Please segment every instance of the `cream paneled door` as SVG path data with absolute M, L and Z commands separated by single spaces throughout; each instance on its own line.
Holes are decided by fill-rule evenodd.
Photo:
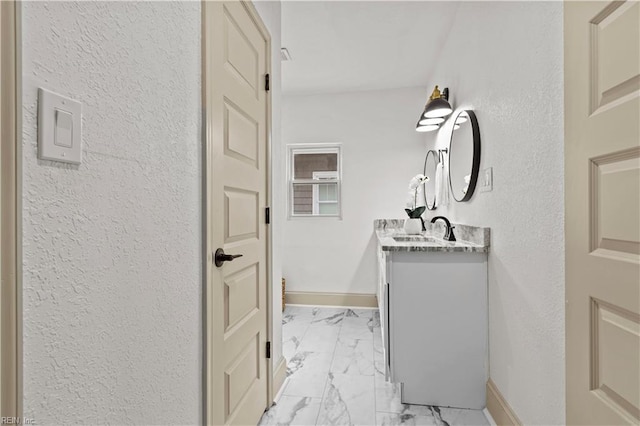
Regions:
M 565 36 L 565 95 L 566 309 L 567 424 L 640 424 L 640 96 L 640 3 L 628 1 L 610 2 L 566 2 L 564 10 Z
M 269 36 L 250 3 L 233 2 L 205 2 L 205 95 L 207 122 L 207 216 L 208 220 L 207 313 L 207 422 L 211 424 L 256 424 L 267 406 L 267 256 L 266 207 L 268 191 L 267 156 L 269 97 L 265 86 L 269 63 Z M 221 263 L 224 259 L 214 254 L 218 248 L 227 254 L 243 256 Z

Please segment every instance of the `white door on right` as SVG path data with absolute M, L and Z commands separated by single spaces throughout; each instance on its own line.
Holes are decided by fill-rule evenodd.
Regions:
M 640 424 L 640 3 L 636 1 L 592 2 L 567 1 L 564 8 L 565 40 L 565 166 L 566 292 L 566 360 L 567 424 Z

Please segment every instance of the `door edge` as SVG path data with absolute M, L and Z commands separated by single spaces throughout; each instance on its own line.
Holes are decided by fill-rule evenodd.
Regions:
M 21 205 L 20 156 L 21 152 L 19 131 L 21 122 L 20 115 L 20 4 L 14 0 L 0 2 L 0 12 L 2 39 L 0 63 L 2 70 L 2 93 L 7 92 L 10 96 L 2 96 L 3 102 L 0 114 L 3 126 L 0 126 L 2 134 L 0 145 L 2 152 L 2 163 L 0 195 L 4 210 L 8 212 L 8 216 L 3 217 L 0 225 L 2 232 L 2 251 L 0 257 L 2 264 L 2 304 L 1 331 L 0 335 L 2 352 L 0 356 L 1 380 L 0 407 L 2 416 L 21 418 L 23 406 L 22 356 L 21 261 Z

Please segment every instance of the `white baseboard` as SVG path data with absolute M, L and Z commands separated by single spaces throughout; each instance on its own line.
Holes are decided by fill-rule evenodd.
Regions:
M 276 395 L 273 402 L 276 406 L 279 401 L 280 397 L 283 396 L 284 391 L 290 379 L 291 378 L 287 376 L 280 390 Z
M 487 401 L 486 408 L 495 424 L 501 426 L 520 426 L 522 424 L 515 413 L 504 398 L 493 381 L 489 379 L 486 386 L 487 392 Z
M 287 304 L 303 305 L 322 306 L 357 307 L 373 308 L 377 307 L 376 294 L 337 293 L 303 292 L 286 292 L 285 299 Z
M 495 421 L 487 408 L 483 408 L 483 413 L 487 419 L 490 425 L 491 426 L 497 426 L 496 422 Z
M 284 388 L 284 384 L 287 377 L 287 363 L 285 357 L 281 356 L 274 369 L 273 380 L 273 395 L 275 395 L 274 400 L 275 401 L 279 400 L 280 395 Z

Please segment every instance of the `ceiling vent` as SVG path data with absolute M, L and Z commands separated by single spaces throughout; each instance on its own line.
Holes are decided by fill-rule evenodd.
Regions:
M 286 47 L 282 47 L 284 48 L 281 48 L 281 61 L 289 61 L 291 60 L 291 56 L 287 48 Z

